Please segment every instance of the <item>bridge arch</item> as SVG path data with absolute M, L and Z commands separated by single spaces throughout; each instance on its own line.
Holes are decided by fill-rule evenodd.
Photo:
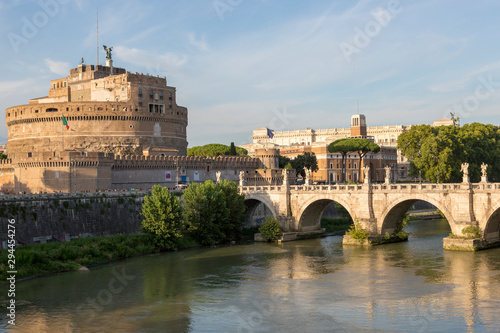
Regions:
M 413 197 L 400 198 L 392 201 L 385 206 L 388 207 L 384 210 L 378 219 L 378 226 L 379 224 L 378 232 L 383 235 L 387 232 L 392 234 L 408 210 L 418 201 L 424 201 L 433 205 L 442 212 L 451 228 L 452 232 L 456 232 L 453 218 L 451 212 L 440 202 L 429 196 L 419 196 Z
M 500 238 L 500 207 L 497 207 L 493 212 L 488 218 L 485 225 L 484 226 L 483 237 L 486 239 L 490 240 Z
M 260 205 L 264 205 L 265 208 L 270 212 L 273 217 L 277 218 L 277 214 L 274 208 L 274 206 L 270 198 L 260 195 L 253 195 L 247 196 L 246 194 L 245 198 L 244 203 L 246 207 L 245 216 L 243 224 L 244 227 L 251 227 L 256 225 L 254 221 L 252 221 L 253 218 Z
M 320 229 L 321 225 L 321 218 L 326 207 L 331 203 L 336 202 L 343 206 L 347 211 L 353 220 L 355 216 L 352 214 L 352 210 L 348 202 L 337 196 L 327 195 L 322 196 L 315 196 L 305 201 L 300 207 L 296 219 L 296 229 L 306 231 L 316 230 Z

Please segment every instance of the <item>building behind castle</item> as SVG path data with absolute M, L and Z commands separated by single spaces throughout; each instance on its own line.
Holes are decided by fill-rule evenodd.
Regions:
M 252 143 L 239 146 L 248 150 L 250 156 L 255 156 L 256 151 L 262 149 L 277 149 L 280 155 L 294 158 L 298 155 L 307 152 L 316 154 L 319 169 L 312 177 L 318 182 L 332 183 L 341 181 L 341 154 L 329 153 L 327 148 L 330 143 L 343 138 L 367 138 L 373 141 L 381 147 L 381 151 L 375 154 L 369 153 L 363 160 L 361 166 L 370 165 L 371 181 L 385 181 L 385 166 L 391 167 L 391 181 L 412 180 L 409 174 L 410 163 L 397 148 L 397 140 L 400 134 L 410 129 L 412 125 L 399 125 L 367 126 L 366 117 L 361 114 L 351 116 L 351 126 L 346 128 L 318 129 L 305 128 L 305 130 L 273 131 L 266 128 L 260 128 L 253 131 Z M 359 174 L 359 155 L 353 153 L 346 156 L 346 181 L 363 181 L 363 173 Z M 453 120 L 443 118 L 434 122 L 432 126 L 443 126 L 456 125 Z

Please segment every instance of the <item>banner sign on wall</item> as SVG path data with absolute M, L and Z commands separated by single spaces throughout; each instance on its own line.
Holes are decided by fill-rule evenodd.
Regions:
M 199 181 L 199 171 L 194 171 L 194 181 Z
M 165 181 L 171 181 L 172 179 L 171 171 L 165 171 Z

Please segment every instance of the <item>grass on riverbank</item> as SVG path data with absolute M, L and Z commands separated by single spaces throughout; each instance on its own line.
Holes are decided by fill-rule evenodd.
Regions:
M 88 266 L 103 263 L 114 260 L 128 258 L 133 256 L 158 252 L 160 250 L 154 246 L 147 235 L 119 235 L 102 238 L 98 237 L 94 237 L 75 239 L 69 242 L 54 242 L 43 244 L 31 244 L 17 247 L 15 253 L 15 266 L 17 271 L 16 278 L 18 279 L 51 273 L 75 270 L 83 266 Z M 0 280 L 6 281 L 7 275 L 7 266 L 8 252 L 5 248 L 0 251 Z M 192 240 L 186 239 L 182 245 L 184 247 L 188 247 L 192 246 Z
M 338 218 L 321 218 L 321 227 L 325 229 L 326 232 L 347 231 L 349 228 L 353 223 L 350 218 L 347 218 L 342 217 Z

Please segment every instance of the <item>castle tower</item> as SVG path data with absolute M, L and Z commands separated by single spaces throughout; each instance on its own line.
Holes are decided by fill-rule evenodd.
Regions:
M 255 152 L 255 158 L 259 159 L 263 163 L 266 168 L 271 169 L 275 169 L 279 168 L 279 159 L 280 153 L 278 149 L 256 149 Z
M 366 119 L 365 115 L 361 114 L 359 114 L 351 116 L 351 137 L 367 137 Z

